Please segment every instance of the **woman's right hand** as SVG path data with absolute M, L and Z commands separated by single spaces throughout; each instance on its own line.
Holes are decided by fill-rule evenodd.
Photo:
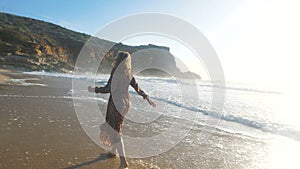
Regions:
M 91 92 L 95 92 L 95 89 L 93 87 L 89 86 L 88 87 L 88 91 Z

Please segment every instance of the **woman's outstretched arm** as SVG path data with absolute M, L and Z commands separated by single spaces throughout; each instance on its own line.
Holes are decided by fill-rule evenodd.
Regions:
M 151 106 L 156 107 L 156 104 L 152 101 L 150 100 L 148 95 L 140 88 L 134 77 L 132 77 L 132 79 L 130 83 L 130 85 L 134 88 L 137 93 L 143 97 L 143 99 L 146 99 Z
M 110 93 L 111 89 L 111 83 L 110 85 L 111 81 L 111 77 L 110 77 L 107 83 L 104 87 L 96 87 L 94 88 L 90 86 L 88 86 L 88 91 L 90 92 L 101 93 L 105 94 L 103 93 Z
M 135 91 L 145 99 L 149 96 L 139 87 L 139 86 L 134 77 L 132 77 L 130 84 L 135 90 Z

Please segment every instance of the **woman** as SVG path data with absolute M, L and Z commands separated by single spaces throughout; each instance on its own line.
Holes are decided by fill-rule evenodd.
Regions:
M 141 89 L 133 76 L 131 72 L 131 55 L 127 52 L 119 52 L 117 57 L 113 64 L 113 68 L 109 79 L 105 87 L 97 87 L 93 88 L 89 85 L 88 90 L 89 92 L 104 93 L 110 93 L 109 101 L 107 106 L 106 117 L 106 122 L 100 126 L 101 131 L 100 136 L 100 142 L 105 145 L 111 146 L 114 152 L 118 151 L 121 161 L 120 168 L 127 168 L 128 164 L 125 157 L 124 146 L 123 141 L 121 136 L 124 117 L 129 110 L 130 102 L 129 92 L 128 91 L 129 85 L 133 87 L 137 93 L 147 100 L 150 105 L 154 107 L 157 105 L 150 100 L 148 95 Z

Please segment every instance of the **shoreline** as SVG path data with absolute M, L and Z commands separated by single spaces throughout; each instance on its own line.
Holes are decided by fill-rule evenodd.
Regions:
M 64 168 L 68 169 L 75 168 L 98 168 L 107 169 L 118 168 L 119 164 L 119 158 L 109 158 L 105 150 L 94 143 L 86 134 L 83 130 L 77 118 L 73 103 L 72 97 L 66 97 L 72 86 L 72 80 L 70 79 L 25 74 L 16 72 L 6 74 L 12 78 L 31 79 L 30 83 L 43 84 L 48 86 L 33 85 L 29 86 L 25 86 L 21 84 L 11 85 L 12 84 L 2 85 L 0 92 L 1 105 L 0 114 L 1 133 L 0 138 L 1 142 L 0 147 L 0 168 Z M 268 147 L 265 142 L 228 133 L 215 132 L 211 133 L 211 138 L 202 143 L 200 139 L 203 125 L 196 125 L 184 139 L 177 145 L 168 151 L 156 156 L 144 158 L 128 158 L 129 166 L 131 169 L 156 168 L 170 169 L 177 168 L 189 168 L 193 169 L 204 168 L 266 168 L 264 165 L 264 156 L 268 156 L 264 150 Z M 139 135 L 131 129 L 133 123 L 129 120 L 125 119 L 124 124 L 124 134 L 133 135 Z M 106 111 L 106 103 L 99 102 L 99 107 L 102 111 Z M 157 131 L 148 130 L 150 136 Z
M 87 136 L 79 124 L 73 105 L 73 101 L 71 98 L 59 97 L 66 95 L 71 85 L 70 80 L 66 82 L 60 79 L 49 77 L 35 76 L 20 74 L 11 74 L 11 79 L 16 78 L 36 78 L 32 83 L 43 84 L 47 84 L 51 87 L 36 85 L 28 86 L 5 84 L 0 89 L 0 99 L 1 103 L 0 116 L 1 131 L 0 140 L 0 168 L 45 168 L 77 168 L 81 167 L 94 168 L 101 168 L 105 169 L 118 168 L 119 164 L 119 159 L 109 157 L 106 151 L 99 147 L 93 142 Z M 129 160 L 131 168 L 149 168 L 150 164 Z M 54 87 L 59 82 L 61 85 Z

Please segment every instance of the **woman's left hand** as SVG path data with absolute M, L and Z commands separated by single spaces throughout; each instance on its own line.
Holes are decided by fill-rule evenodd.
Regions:
M 91 92 L 95 92 L 95 89 L 93 87 L 89 86 L 88 87 L 88 91 Z

